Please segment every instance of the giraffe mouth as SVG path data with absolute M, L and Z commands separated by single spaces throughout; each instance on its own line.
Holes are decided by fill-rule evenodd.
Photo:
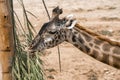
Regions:
M 32 49 L 33 47 L 34 46 L 30 45 L 28 49 L 28 52 L 31 53 L 35 53 L 37 51 Z
M 46 48 L 47 50 L 47 48 L 53 40 L 53 37 L 50 37 L 46 38 L 39 38 L 39 41 L 36 41 L 36 38 L 30 46 L 29 45 L 28 52 L 32 54 L 32 53 L 39 52 L 43 52 Z

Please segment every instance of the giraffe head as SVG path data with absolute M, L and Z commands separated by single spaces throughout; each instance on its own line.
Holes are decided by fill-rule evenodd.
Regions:
M 76 21 L 73 17 L 73 15 L 69 15 L 62 19 L 58 19 L 60 18 L 55 16 L 57 15 L 54 15 L 53 19 L 48 22 L 44 24 L 43 25 L 40 30 L 36 37 L 34 38 L 31 44 L 29 49 L 31 53 L 38 51 L 42 51 L 42 50 L 50 48 L 56 46 L 61 43 L 67 40 L 67 32 L 70 31 L 71 31 L 71 30 L 74 26 L 76 23 Z M 54 8 L 53 12 L 54 10 L 54 14 L 61 14 L 60 12 L 63 10 L 58 8 L 57 9 L 56 11 Z

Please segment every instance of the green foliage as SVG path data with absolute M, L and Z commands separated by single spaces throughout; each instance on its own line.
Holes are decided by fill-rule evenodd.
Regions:
M 36 53 L 37 54 L 33 57 L 30 57 L 29 54 L 30 53 L 26 50 L 25 50 L 29 45 L 29 44 L 31 41 L 33 37 L 33 32 L 35 32 L 34 28 L 27 15 L 28 11 L 25 8 L 22 0 L 17 1 L 19 2 L 23 10 L 23 19 L 24 17 L 23 21 L 25 22 L 22 23 L 18 16 L 14 11 L 13 15 L 14 13 L 14 29 L 15 45 L 15 54 L 13 59 L 12 70 L 12 74 L 13 80 L 44 80 L 44 75 L 42 67 L 42 61 L 40 59 L 38 54 Z

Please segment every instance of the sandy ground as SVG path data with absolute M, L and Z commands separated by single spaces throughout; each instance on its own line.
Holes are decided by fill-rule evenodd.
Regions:
M 59 44 L 61 55 L 61 60 L 62 70 L 60 73 L 59 66 L 58 56 L 57 47 L 51 48 L 53 49 L 46 50 L 43 56 L 41 56 L 41 58 L 44 62 L 44 66 L 47 79 L 50 80 L 120 80 L 120 70 L 114 68 L 98 61 L 92 58 L 84 53 L 80 51 L 72 45 L 68 43 L 65 42 L 60 45 Z M 50 14 L 51 14 L 51 10 L 55 7 L 58 6 L 62 7 L 64 12 L 62 16 L 60 17 L 70 14 L 74 14 L 78 21 L 78 23 L 85 27 L 90 29 L 100 34 L 104 35 L 109 38 L 113 40 L 120 41 L 120 0 L 45 0 Z M 40 27 L 43 23 L 48 21 L 48 18 L 41 0 L 24 0 L 25 5 L 26 9 L 36 15 L 37 19 L 31 16 L 29 16 L 30 21 L 31 20 L 37 31 L 38 32 L 41 27 Z M 22 19 L 22 12 L 20 8 L 20 5 L 18 5 L 17 1 L 14 2 L 15 6 L 15 7 L 16 14 L 17 12 Z

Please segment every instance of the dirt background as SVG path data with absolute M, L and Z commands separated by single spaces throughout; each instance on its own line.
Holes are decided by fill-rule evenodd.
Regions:
M 110 66 L 100 62 L 92 58 L 84 53 L 80 51 L 72 45 L 68 43 L 65 42 L 59 45 L 61 54 L 61 60 L 62 70 L 60 73 L 59 67 L 59 63 L 58 56 L 57 47 L 52 48 L 48 50 L 47 49 L 42 57 L 41 55 L 41 58 L 44 62 L 44 67 L 47 80 L 120 80 L 120 70 L 114 68 Z M 61 17 L 65 16 L 69 14 L 73 14 L 77 19 L 79 24 L 94 31 L 95 32 L 104 35 L 112 40 L 120 41 L 120 0 L 45 0 L 48 8 L 49 13 L 51 14 L 52 9 L 58 6 L 62 7 L 64 12 L 61 16 Z M 23 0 L 25 5 L 26 9 L 34 14 L 37 18 L 33 18 L 35 17 L 29 15 L 29 18 L 32 22 L 34 26 L 37 31 L 38 32 L 41 27 L 41 26 L 43 23 L 48 21 L 48 18 L 46 12 L 42 3 L 42 0 Z M 16 13 L 18 14 L 22 22 L 23 17 L 21 8 L 17 1 L 18 0 L 14 0 L 14 5 Z

